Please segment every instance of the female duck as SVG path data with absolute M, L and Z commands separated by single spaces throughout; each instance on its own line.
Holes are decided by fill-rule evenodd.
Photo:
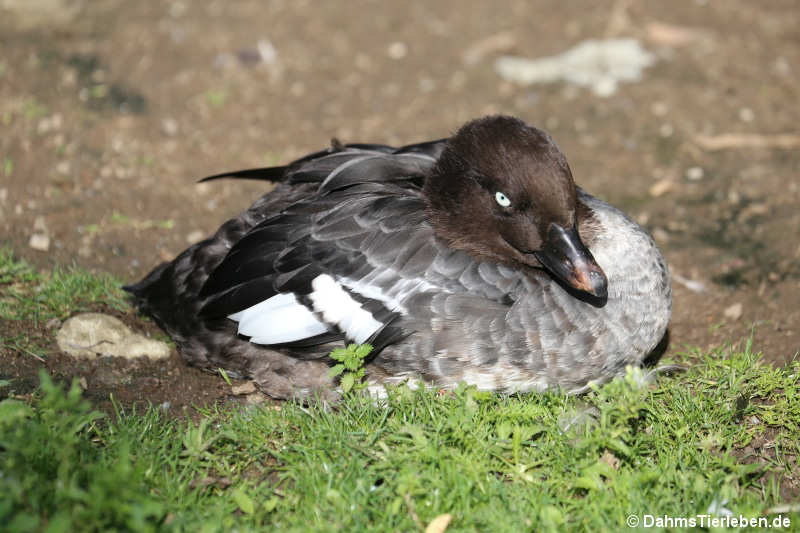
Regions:
M 142 310 L 152 315 L 173 338 L 188 363 L 252 378 L 265 393 L 277 398 L 335 395 L 336 383 L 329 377 L 330 351 L 344 342 L 371 343 L 374 347 L 367 368 L 368 380 L 376 385 L 418 378 L 448 388 L 462 381 L 499 392 L 540 391 L 556 386 L 573 393 L 622 373 L 626 365 L 639 365 L 664 336 L 670 315 L 671 293 L 666 263 L 648 234 L 620 211 L 576 187 L 566 160 L 547 133 L 511 117 L 493 116 L 469 122 L 449 139 L 396 148 L 380 145 L 340 145 L 309 155 L 289 165 L 213 176 L 271 180 L 281 182 L 241 215 L 225 223 L 214 236 L 189 248 L 171 262 L 160 265 L 138 284 L 127 287 Z

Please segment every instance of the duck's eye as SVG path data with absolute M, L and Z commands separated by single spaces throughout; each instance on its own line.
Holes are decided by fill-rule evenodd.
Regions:
M 498 191 L 495 195 L 495 198 L 498 204 L 503 207 L 508 207 L 512 204 L 511 203 L 510 199 L 504 194 L 503 193 Z

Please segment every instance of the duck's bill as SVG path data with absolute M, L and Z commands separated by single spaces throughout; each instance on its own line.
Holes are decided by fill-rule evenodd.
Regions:
M 567 229 L 552 223 L 548 231 L 547 239 L 541 251 L 535 252 L 537 258 L 547 270 L 569 287 L 601 299 L 607 298 L 607 291 L 608 281 L 605 274 L 581 240 L 577 232 L 574 228 Z

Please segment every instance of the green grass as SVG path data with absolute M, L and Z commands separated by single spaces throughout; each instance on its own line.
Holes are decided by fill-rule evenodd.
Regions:
M 25 354 L 41 360 L 49 340 L 44 326 L 51 320 L 63 320 L 76 313 L 94 308 L 101 304 L 120 311 L 130 310 L 122 290 L 120 282 L 107 274 L 94 274 L 76 267 L 64 268 L 58 267 L 49 272 L 38 272 L 23 260 L 17 260 L 8 248 L 0 246 L 0 349 L 6 349 Z M 23 325 L 13 329 L 6 328 L 13 323 Z
M 169 418 L 156 408 L 136 413 L 120 405 L 112 418 L 96 413 L 81 397 L 76 383 L 66 392 L 43 375 L 39 392 L 32 399 L 9 398 L 0 402 L 0 523 L 9 531 L 421 531 L 438 515 L 449 513 L 453 518 L 447 531 L 625 531 L 628 515 L 686 517 L 708 514 L 776 518 L 781 507 L 797 531 L 800 520 L 796 484 L 800 451 L 800 361 L 780 370 L 761 363 L 749 344 L 741 348 L 685 354 L 692 363 L 688 372 L 649 383 L 639 370 L 577 399 L 553 393 L 499 396 L 464 387 L 448 394 L 397 387 L 381 405 L 354 391 L 336 409 L 287 403 L 264 407 L 232 405 L 203 410 L 199 421 Z M 24 264 L 0 255 L 0 299 L 16 301 L 20 310 L 6 302 L 3 312 L 21 322 L 62 316 L 90 301 L 116 301 L 120 294 L 108 281 L 73 269 L 43 277 Z M 72 304 L 63 287 L 75 292 Z M 0 381 L 0 398 L 9 382 Z
M 248 531 L 263 528 L 282 531 L 416 531 L 444 512 L 454 515 L 449 531 L 535 531 L 566 528 L 585 531 L 623 530 L 627 515 L 695 516 L 713 507 L 729 509 L 736 516 L 757 517 L 782 502 L 779 491 L 781 477 L 795 473 L 800 437 L 800 364 L 781 370 L 761 365 L 748 347 L 740 352 L 708 354 L 686 374 L 642 387 L 641 373 L 635 372 L 579 399 L 551 393 L 501 397 L 465 387 L 444 395 L 428 390 L 394 389 L 382 407 L 358 394 L 349 395 L 337 410 L 288 403 L 275 407 L 230 408 L 206 411 L 198 424 L 167 418 L 154 408 L 142 414 L 121 412 L 116 420 L 102 420 L 80 399 L 77 384 L 66 395 L 44 376 L 41 395 L 30 405 L 11 399 L 0 404 L 0 522 L 13 525 L 9 530 L 32 531 L 47 526 L 49 531 L 102 530 Z M 767 439 L 766 453 L 743 461 L 741 451 L 756 439 Z M 797 525 L 800 512 L 789 516 Z
M 107 274 L 93 274 L 77 267 L 65 268 L 59 267 L 48 273 L 37 272 L 30 265 L 23 261 L 16 260 L 9 249 L 0 247 L 0 320 L 32 321 L 35 325 L 54 318 L 63 319 L 77 312 L 85 310 L 94 304 L 102 303 L 119 310 L 125 310 L 129 308 L 124 297 L 120 282 Z

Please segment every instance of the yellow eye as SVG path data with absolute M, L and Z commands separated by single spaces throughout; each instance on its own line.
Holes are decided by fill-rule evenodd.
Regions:
M 498 204 L 503 207 L 508 207 L 512 204 L 511 203 L 510 199 L 501 192 L 497 191 L 495 195 L 495 198 Z

